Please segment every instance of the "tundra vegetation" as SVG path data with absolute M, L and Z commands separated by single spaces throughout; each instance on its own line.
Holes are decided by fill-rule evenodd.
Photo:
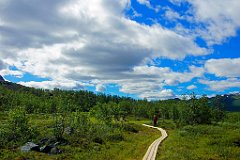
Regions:
M 123 97 L 101 94 L 97 94 L 87 91 L 66 91 L 58 89 L 50 90 L 45 90 L 25 87 L 9 82 L 1 82 L 0 89 L 0 159 L 109 159 L 141 159 L 152 141 L 159 137 L 159 132 L 145 127 L 141 126 L 142 123 L 151 123 L 152 117 L 157 114 L 159 117 L 159 126 L 165 128 L 170 134 L 169 138 L 165 141 L 160 149 L 160 154 L 157 159 L 238 159 L 240 156 L 240 114 L 236 112 L 226 112 L 220 96 L 215 97 L 211 102 L 205 95 L 199 98 L 193 93 L 183 100 L 177 99 L 157 101 L 137 100 L 127 97 Z M 39 146 L 39 150 L 23 152 L 20 148 L 28 142 L 32 142 Z M 58 147 L 47 152 L 46 146 L 53 146 Z

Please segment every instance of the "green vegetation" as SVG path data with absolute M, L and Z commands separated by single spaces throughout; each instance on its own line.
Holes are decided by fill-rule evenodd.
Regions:
M 224 122 L 216 125 L 205 125 L 185 126 L 179 129 L 172 129 L 168 130 L 170 135 L 166 141 L 164 142 L 159 150 L 160 154 L 157 159 L 161 160 L 165 159 L 170 160 L 180 159 L 185 160 L 210 159 L 215 160 L 224 160 L 226 159 L 231 160 L 235 160 L 240 159 L 240 113 L 228 113 L 226 118 Z
M 8 82 L 1 82 L 0 87 L 0 159 L 120 159 L 141 159 L 152 141 L 159 137 L 159 132 L 145 127 L 141 126 L 142 123 L 151 123 L 151 120 L 154 115 L 159 115 L 159 125 L 169 131 L 170 136 L 165 142 L 161 151 L 160 159 L 203 159 L 221 159 L 222 157 L 226 159 L 236 158 L 239 154 L 239 114 L 235 113 L 227 114 L 223 111 L 224 107 L 221 97 L 216 97 L 210 100 L 205 96 L 197 99 L 194 93 L 188 99 L 182 100 L 177 99 L 161 101 L 134 100 L 128 97 L 123 97 L 101 94 L 96 94 L 86 91 L 67 91 L 56 89 L 52 90 L 45 90 L 30 88 Z M 40 151 L 22 152 L 21 147 L 27 142 L 33 142 L 38 145 Z M 44 150 L 46 146 L 52 148 L 47 152 Z M 229 154 L 232 149 L 235 154 Z
M 54 159 L 91 159 L 95 160 L 102 159 L 122 159 L 120 160 L 129 159 L 141 159 L 148 147 L 155 139 L 159 137 L 159 131 L 151 130 L 143 126 L 130 123 L 125 123 L 123 126 L 123 130 L 119 132 L 119 124 L 116 123 L 111 126 L 102 125 L 96 122 L 96 118 L 91 120 L 87 119 L 87 115 L 83 113 L 77 114 L 77 112 L 72 114 L 74 119 L 65 120 L 65 123 L 70 123 L 75 128 L 73 133 L 70 135 L 64 133 L 63 136 L 67 141 L 64 145 L 64 142 L 57 147 L 64 152 L 61 154 L 55 155 L 51 155 L 43 153 L 37 152 L 31 152 L 25 153 L 20 151 L 19 146 L 24 144 L 25 141 L 20 142 L 13 146 L 10 144 L 4 144 L 9 147 L 3 146 L 2 145 L 0 155 L 1 159 L 25 159 L 23 158 L 49 160 Z M 32 114 L 27 116 L 29 120 L 29 124 L 35 128 L 39 131 L 37 137 L 31 141 L 38 142 L 47 136 L 54 139 L 54 133 L 53 129 L 57 120 L 52 115 L 48 114 L 41 115 L 39 114 Z M 7 115 L 1 114 L 1 119 L 7 119 Z M 91 123 L 86 126 L 85 123 Z

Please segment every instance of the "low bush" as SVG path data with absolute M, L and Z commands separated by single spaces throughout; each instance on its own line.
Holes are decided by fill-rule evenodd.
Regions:
M 218 126 L 205 125 L 201 125 L 191 126 L 189 125 L 184 127 L 181 130 L 181 131 L 191 135 L 194 136 L 199 136 L 211 134 L 217 134 L 225 131 L 220 127 Z
M 1 127 L 0 130 L 0 148 L 5 148 L 6 144 L 7 145 L 9 137 L 10 132 L 9 129 L 8 131 L 6 127 Z
M 60 114 L 60 115 L 55 114 L 54 120 L 54 124 L 53 133 L 55 138 L 59 141 L 63 140 L 64 139 L 63 137 L 65 126 L 65 118 L 64 116 Z
M 92 125 L 88 116 L 88 115 L 85 114 L 80 112 L 73 112 L 70 117 L 70 126 L 73 130 L 74 134 L 78 135 L 76 136 L 86 137 L 86 136 L 88 133 L 91 126 Z
M 124 137 L 122 133 L 120 132 L 115 132 L 117 133 L 112 133 L 108 135 L 108 140 L 111 141 L 123 141 L 124 139 Z
M 3 147 L 11 147 L 11 145 L 25 143 L 25 142 L 36 138 L 38 134 L 38 131 L 34 128 L 30 126 L 28 117 L 27 116 L 25 110 L 19 107 L 10 111 L 9 111 L 7 120 L 5 125 L 3 125 L 0 129 L 0 142 L 1 140 L 0 146 Z
M 124 130 L 129 132 L 138 133 L 139 131 L 139 129 L 137 125 L 129 123 L 125 124 L 124 124 L 123 128 Z

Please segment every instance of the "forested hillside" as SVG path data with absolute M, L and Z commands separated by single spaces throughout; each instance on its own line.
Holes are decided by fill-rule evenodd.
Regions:
M 136 100 L 129 97 L 123 97 L 101 94 L 96 94 L 92 92 L 82 90 L 78 91 L 68 91 L 57 89 L 51 90 L 47 90 L 25 87 L 21 85 L 4 81 L 0 81 L 0 111 L 8 111 L 17 108 L 23 108 L 27 114 L 36 113 L 49 113 L 70 112 L 89 112 L 97 109 L 107 108 L 104 110 L 112 110 L 113 114 L 122 114 L 122 116 L 132 116 L 137 117 L 152 118 L 154 114 L 159 114 L 159 117 L 165 119 L 172 119 L 180 124 L 209 123 L 212 121 L 219 121 L 223 113 L 223 109 L 226 107 L 222 100 L 224 98 L 220 96 L 211 99 L 211 102 L 205 95 L 198 99 L 194 93 L 189 96 L 190 100 L 183 100 L 177 99 L 158 101 Z M 215 114 L 221 114 L 220 118 Z

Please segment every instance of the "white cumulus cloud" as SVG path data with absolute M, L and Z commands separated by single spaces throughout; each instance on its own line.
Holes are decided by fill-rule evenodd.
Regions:
M 103 92 L 107 89 L 106 88 L 103 84 L 97 84 L 96 87 L 96 91 L 99 92 Z
M 190 85 L 186 88 L 189 90 L 192 90 L 197 88 L 197 86 L 195 85 Z
M 218 91 L 223 91 L 230 88 L 240 88 L 240 79 L 236 78 L 228 78 L 230 79 L 222 80 L 199 80 L 199 82 L 208 86 L 209 88 L 209 90 Z
M 66 80 L 64 81 L 44 81 L 38 82 L 34 81 L 24 82 L 19 82 L 19 84 L 30 87 L 45 89 L 50 89 L 59 88 L 67 90 L 75 90 L 84 89 L 85 84 L 79 82 Z
M 181 0 L 169 0 L 174 4 L 178 5 L 178 6 L 182 5 L 186 5 L 190 4 L 189 9 L 185 12 L 184 16 L 179 17 L 176 13 L 167 11 L 166 15 L 173 16 L 176 18 L 184 18 L 190 23 L 191 29 L 189 34 L 196 36 L 197 35 L 205 40 L 209 44 L 207 45 L 222 44 L 230 37 L 236 36 L 237 32 L 240 27 L 240 9 L 239 11 L 240 5 L 239 0 Z M 184 30 L 184 28 L 181 29 Z
M 240 62 L 240 58 L 232 58 L 234 59 L 229 58 L 225 58 L 223 59 L 213 59 L 207 60 L 206 64 L 205 62 L 205 67 L 208 73 L 214 74 L 219 77 L 240 77 L 240 68 L 239 70 Z
M 125 11 L 131 7 L 131 0 L 120 0 L 116 1 L 108 0 L 91 0 L 87 1 L 75 0 L 20 0 L 16 1 L 12 0 L 1 0 L 0 6 L 0 74 L 5 75 L 12 75 L 20 77 L 27 73 L 51 79 L 51 81 L 35 82 L 21 82 L 21 84 L 43 88 L 53 88 L 57 87 L 70 89 L 84 86 L 84 82 L 91 82 L 97 80 L 99 83 L 93 83 L 96 87 L 96 91 L 104 91 L 107 84 L 117 84 L 122 92 L 136 95 L 152 99 L 157 98 L 174 97 L 173 91 L 163 88 L 168 85 L 172 86 L 191 81 L 194 78 L 199 78 L 203 77 L 205 73 L 213 74 L 217 77 L 226 77 L 227 80 L 216 81 L 202 80 L 200 82 L 209 86 L 213 90 L 222 90 L 239 86 L 239 79 L 240 73 L 238 67 L 240 64 L 240 58 L 213 59 L 207 60 L 203 67 L 189 66 L 187 71 L 180 72 L 174 71 L 168 67 L 164 67 L 148 66 L 147 63 L 153 59 L 162 58 L 182 60 L 187 56 L 200 56 L 209 54 L 209 50 L 198 46 L 193 38 L 196 34 L 206 40 L 209 45 L 223 43 L 226 39 L 235 35 L 240 26 L 240 3 L 236 0 L 214 0 L 210 1 L 194 0 L 184 0 L 184 3 L 188 2 L 192 6 L 187 15 L 181 14 L 173 10 L 168 10 L 166 16 L 175 20 L 188 18 L 187 20 L 197 24 L 192 32 L 194 36 L 188 36 L 189 32 L 179 34 L 179 33 L 163 27 L 159 24 L 149 25 L 141 24 L 132 20 L 125 15 Z M 145 5 L 150 8 L 154 8 L 151 4 L 149 0 L 138 0 L 139 3 Z M 182 1 L 176 0 L 170 0 L 175 4 L 180 5 Z M 19 70 L 10 70 L 8 66 L 14 66 Z M 191 85 L 187 89 L 193 89 L 197 86 Z
M 151 26 L 138 23 L 126 17 L 125 10 L 132 7 L 130 0 L 120 0 L 116 1 L 108 0 L 91 0 L 87 1 L 75 0 L 17 0 L 9 0 L 5 2 L 1 1 L 0 12 L 0 58 L 5 65 L 10 66 L 15 66 L 19 71 L 3 72 L 6 74 L 15 74 L 13 75 L 28 73 L 41 77 L 49 78 L 52 81 L 34 82 L 21 82 L 21 84 L 38 87 L 47 88 L 52 88 L 56 87 L 65 88 L 75 88 L 79 86 L 81 82 L 90 82 L 96 80 L 101 84 L 106 85 L 112 83 L 119 85 L 121 90 L 128 93 L 134 93 L 143 97 L 142 94 L 146 97 L 155 97 L 152 95 L 163 90 L 163 86 L 167 84 L 175 84 L 191 80 L 194 76 L 198 76 L 202 75 L 202 70 L 195 67 L 190 68 L 191 72 L 181 73 L 174 73 L 169 69 L 159 68 L 153 69 L 153 75 L 147 75 L 151 78 L 146 81 L 142 73 L 138 73 L 137 66 L 145 66 L 149 60 L 162 57 L 181 60 L 190 55 L 199 56 L 209 54 L 208 50 L 197 45 L 191 37 L 181 35 L 173 31 L 167 29 L 158 24 L 151 25 Z M 146 89 L 143 88 L 155 88 L 154 94 L 147 91 L 143 93 Z M 133 84 L 141 84 L 145 83 L 144 87 L 137 87 Z M 156 71 L 159 70 L 164 75 L 163 79 Z M 150 1 L 140 1 L 143 3 L 150 4 Z M 98 85 L 97 89 L 102 90 L 103 88 Z M 186 74 L 186 78 L 181 76 Z M 161 95 L 171 95 L 165 93 Z M 151 70 L 149 67 L 147 72 Z
M 172 90 L 168 89 L 163 89 L 165 90 L 161 90 L 157 92 L 151 92 L 140 94 L 140 98 L 147 98 L 149 100 L 155 100 L 162 99 L 162 100 L 166 99 L 170 99 L 175 98 L 175 96 Z

